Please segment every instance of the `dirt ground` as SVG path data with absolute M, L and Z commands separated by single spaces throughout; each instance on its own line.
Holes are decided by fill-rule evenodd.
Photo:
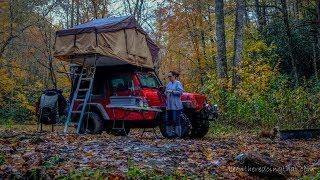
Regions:
M 256 179 L 256 175 L 249 174 L 236 163 L 235 157 L 242 153 L 253 152 L 266 155 L 280 163 L 282 167 L 288 171 L 288 177 L 292 178 L 306 176 L 315 176 L 319 173 L 320 163 L 320 140 L 310 140 L 284 141 L 258 138 L 254 135 L 250 134 L 241 134 L 230 136 L 205 138 L 200 140 L 184 139 L 176 139 L 170 140 L 159 137 L 150 132 L 141 137 L 142 129 L 135 130 L 127 137 L 118 137 L 104 133 L 100 135 L 84 135 L 78 136 L 74 134 L 63 135 L 60 128 L 54 133 L 48 132 L 38 133 L 27 126 L 23 126 L 18 129 L 12 130 L 1 130 L 0 135 L 0 177 L 15 177 L 20 178 L 40 176 L 46 176 L 47 178 L 68 177 L 76 172 L 99 170 L 99 176 L 108 177 L 112 179 L 116 179 L 128 177 L 149 177 L 158 176 L 199 177 L 207 179 L 216 178 L 240 178 Z

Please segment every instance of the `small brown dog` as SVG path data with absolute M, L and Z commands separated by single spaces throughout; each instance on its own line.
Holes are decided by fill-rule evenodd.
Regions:
M 279 132 L 279 126 L 275 126 L 272 130 L 262 130 L 259 134 L 259 138 L 267 138 L 274 139 L 278 136 Z

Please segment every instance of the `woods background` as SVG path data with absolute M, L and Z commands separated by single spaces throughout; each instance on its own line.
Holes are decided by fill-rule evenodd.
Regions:
M 279 124 L 283 128 L 313 128 L 320 125 L 320 83 L 319 79 L 320 49 L 320 1 L 311 0 L 173 0 L 29 0 L 0 0 L 0 123 L 6 125 L 35 122 L 35 103 L 43 89 L 52 88 L 60 88 L 64 90 L 64 94 L 68 97 L 70 82 L 66 74 L 62 73 L 68 70 L 68 65 L 53 59 L 53 48 L 55 31 L 60 29 L 69 28 L 87 21 L 108 16 L 130 15 L 134 16 L 141 26 L 146 29 L 161 48 L 159 60 L 156 64 L 156 69 L 164 82 L 166 78 L 164 74 L 170 70 L 178 70 L 181 74 L 181 80 L 185 87 L 186 91 L 196 91 L 207 95 L 211 103 L 217 103 L 220 108 L 220 116 L 218 121 L 221 126 L 242 129 L 253 129 L 261 127 L 271 127 Z

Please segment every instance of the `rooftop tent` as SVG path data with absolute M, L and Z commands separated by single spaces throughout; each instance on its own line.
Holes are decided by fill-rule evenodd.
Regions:
M 73 63 L 81 64 L 85 58 L 87 64 L 92 64 L 96 54 L 98 58 L 97 66 L 107 66 L 129 64 L 141 67 L 154 68 L 153 62 L 158 58 L 158 53 L 159 49 L 155 43 L 150 38 L 144 30 L 140 27 L 132 16 L 126 16 L 122 17 L 109 17 L 95 20 L 73 27 L 73 28 L 56 31 L 55 48 L 54 56 L 59 59 Z

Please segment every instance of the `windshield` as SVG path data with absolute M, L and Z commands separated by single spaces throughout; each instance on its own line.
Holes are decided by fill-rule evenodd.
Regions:
M 138 73 L 137 75 L 140 81 L 142 87 L 157 88 L 159 87 L 159 83 L 157 79 L 154 74 L 150 73 Z

